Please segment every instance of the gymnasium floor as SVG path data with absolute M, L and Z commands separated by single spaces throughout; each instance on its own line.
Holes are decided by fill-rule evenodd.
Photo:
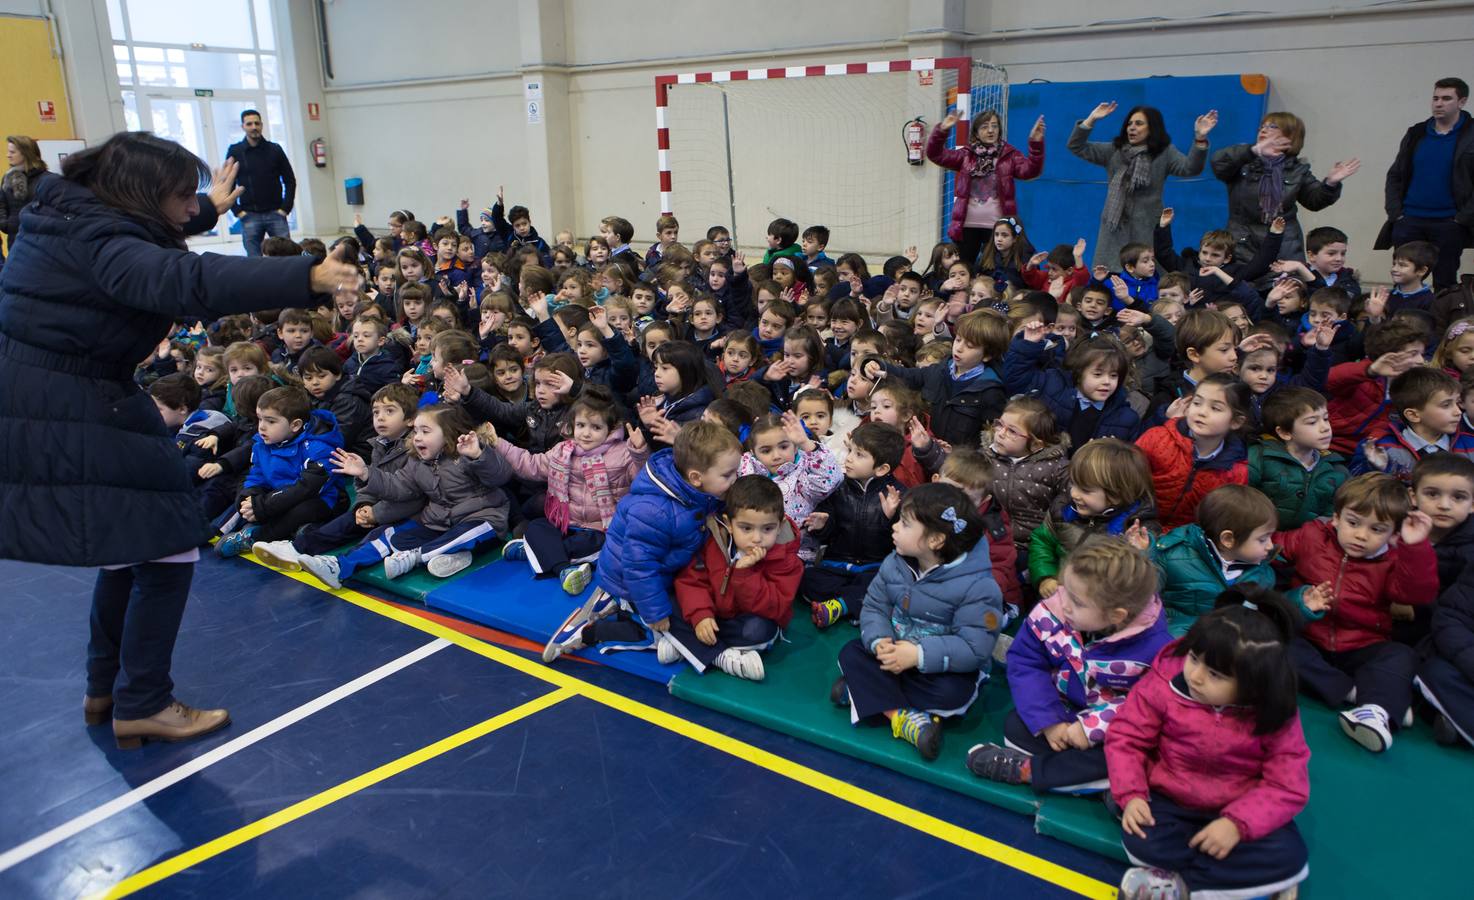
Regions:
M 592 663 L 543 664 L 525 641 L 359 594 L 341 598 L 243 560 L 209 558 L 200 563 L 175 658 L 174 675 L 181 699 L 231 708 L 233 725 L 201 741 L 118 752 L 107 727 L 85 728 L 80 713 L 89 600 L 94 571 L 0 563 L 0 716 L 8 724 L 0 748 L 0 897 L 151 896 L 270 897 L 549 896 L 589 890 L 608 897 L 920 897 L 971 894 L 1113 897 L 1121 868 L 1103 858 L 1035 834 L 1029 819 L 671 698 L 660 686 Z

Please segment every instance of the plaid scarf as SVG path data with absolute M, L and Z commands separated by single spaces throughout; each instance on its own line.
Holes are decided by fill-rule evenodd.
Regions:
M 595 449 L 580 453 L 573 440 L 562 441 L 548 453 L 549 476 L 547 481 L 548 491 L 545 503 L 545 513 L 550 523 L 566 534 L 571 523 L 571 486 L 573 478 L 573 467 L 576 463 L 585 488 L 591 495 L 605 530 L 609 527 L 614 514 L 616 502 L 603 456 L 620 438 L 612 437 Z
M 1129 145 L 1119 150 L 1125 161 L 1111 178 L 1102 218 L 1109 229 L 1115 230 L 1119 227 L 1124 211 L 1127 193 L 1141 190 L 1149 184 L 1152 158 L 1148 155 L 1146 144 Z

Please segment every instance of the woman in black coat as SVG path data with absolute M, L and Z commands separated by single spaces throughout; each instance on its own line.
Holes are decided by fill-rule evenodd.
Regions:
M 1234 259 L 1242 264 L 1253 258 L 1276 216 L 1286 220 L 1279 258 L 1300 260 L 1304 258 L 1304 237 L 1296 212 L 1298 207 L 1317 212 L 1335 203 L 1341 195 L 1341 182 L 1359 170 L 1360 162 L 1355 158 L 1335 163 L 1324 179 L 1314 176 L 1308 163 L 1300 158 L 1305 136 L 1304 124 L 1296 115 L 1274 111 L 1263 118 L 1254 144 L 1234 144 L 1216 151 L 1210 162 L 1215 175 L 1227 185 L 1230 231 L 1235 241 Z
M 47 169 L 47 164 L 42 158 L 37 142 L 28 136 L 12 135 L 6 138 L 6 161 L 8 169 L 0 180 L 0 234 L 4 235 L 7 244 L 13 244 L 18 228 L 20 210 L 30 201 L 37 182 Z M 0 252 L 0 263 L 3 263 L 4 254 Z
M 179 145 L 144 133 L 121 133 L 96 147 L 68 156 L 61 175 L 40 178 L 0 283 L 0 558 L 101 568 L 94 592 L 84 714 L 91 725 L 111 717 L 119 747 L 134 747 L 144 738 L 179 740 L 212 731 L 230 721 L 225 710 L 195 710 L 173 699 L 169 663 L 199 550 L 209 535 L 184 463 L 150 396 L 133 384 L 133 369 L 178 321 L 208 320 L 259 309 L 307 305 L 311 293 L 357 288 L 358 270 L 335 259 L 316 264 L 312 258 L 238 258 L 190 253 L 184 237 L 209 229 L 237 195 L 233 162 L 217 172 L 206 195 L 196 191 L 211 175 L 201 161 Z

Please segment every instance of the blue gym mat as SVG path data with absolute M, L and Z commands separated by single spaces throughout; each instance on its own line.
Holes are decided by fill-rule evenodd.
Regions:
M 557 578 L 534 579 L 530 567 L 524 562 L 498 561 L 448 580 L 425 595 L 424 602 L 429 608 L 446 612 L 534 641 L 546 641 L 575 607 L 587 598 L 588 591 L 576 598 L 564 593 Z M 680 664 L 661 665 L 653 651 L 626 651 L 601 654 L 594 650 L 581 650 L 577 655 L 665 685 L 684 667 Z

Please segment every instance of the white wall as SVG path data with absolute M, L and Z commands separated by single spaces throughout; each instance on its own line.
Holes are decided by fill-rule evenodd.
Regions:
M 504 183 L 511 202 L 533 198 L 534 221 L 547 236 L 561 226 L 591 235 L 601 217 L 617 213 L 636 223 L 637 243 L 648 239 L 659 210 L 652 83 L 656 74 L 704 69 L 964 53 L 1007 67 L 1012 82 L 1258 72 L 1271 79 L 1270 108 L 1292 110 L 1308 122 L 1307 155 L 1319 172 L 1338 159 L 1356 154 L 1364 163 L 1337 207 L 1305 217 L 1307 225 L 1334 223 L 1351 233 L 1354 262 L 1375 277 L 1386 270 L 1386 257 L 1369 250 L 1381 220 L 1381 181 L 1405 126 L 1426 116 L 1431 82 L 1448 73 L 1474 80 L 1469 61 L 1474 55 L 1474 5 L 1440 2 L 1383 8 L 1373 17 L 1330 13 L 1331 0 L 1284 0 L 1274 5 L 1282 21 L 1217 16 L 1232 8 L 1221 0 L 1181 0 L 1167 8 L 1155 0 L 1120 0 L 1107 5 L 1065 0 L 1005 4 L 974 0 L 815 0 L 798 9 L 790 0 L 749 0 L 740 4 L 589 0 L 449 0 L 416 7 L 385 0 L 330 0 L 325 9 L 336 76 L 322 85 L 339 226 L 350 226 L 354 210 L 342 203 L 341 181 L 353 175 L 366 179 L 366 220 L 379 228 L 388 210 L 407 205 L 427 220 L 451 212 L 461 196 L 481 208 Z M 551 88 L 545 125 L 527 125 L 522 89 L 524 79 L 542 80 Z M 842 165 L 843 148 L 815 139 L 821 164 Z M 1215 144 L 1250 136 L 1217 134 Z M 297 36 L 305 46 L 316 40 L 315 33 Z M 1086 33 L 1059 34 L 1074 25 Z

